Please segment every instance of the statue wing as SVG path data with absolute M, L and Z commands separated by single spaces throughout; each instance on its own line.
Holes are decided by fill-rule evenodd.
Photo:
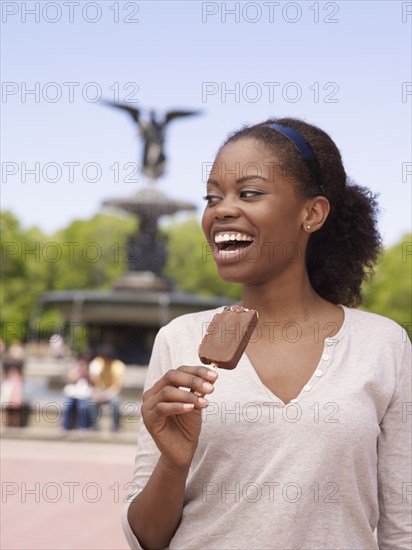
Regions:
M 196 115 L 200 114 L 200 111 L 179 111 L 175 110 L 177 111 L 171 111 L 167 112 L 164 120 L 163 125 L 165 125 L 173 119 L 178 117 L 182 117 Z
M 106 100 L 102 100 L 102 103 L 111 107 L 113 107 L 121 109 L 129 113 L 133 118 L 136 123 L 139 123 L 140 111 L 139 109 L 136 109 L 127 105 Z

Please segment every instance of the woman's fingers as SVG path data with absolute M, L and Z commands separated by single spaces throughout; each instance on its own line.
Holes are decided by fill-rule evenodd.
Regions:
M 177 388 L 170 386 L 165 386 L 158 392 L 147 399 L 142 406 L 147 413 L 156 412 L 158 413 L 162 411 L 164 404 L 170 404 L 185 405 L 184 409 L 190 409 L 194 408 L 201 409 L 207 406 L 208 402 L 205 398 L 195 395 L 194 393 L 187 390 Z M 169 410 L 170 406 L 166 409 Z
M 213 389 L 213 383 L 217 378 L 217 373 L 206 367 L 195 367 L 183 366 L 176 369 L 171 369 L 159 380 L 155 383 L 153 387 L 146 391 L 143 396 L 143 402 L 160 392 L 166 387 L 172 387 L 176 388 L 183 387 L 202 394 L 212 393 Z
M 145 424 L 153 426 L 167 417 L 171 416 L 184 414 L 200 408 L 204 408 L 207 404 L 200 406 L 196 407 L 194 403 L 173 402 L 160 402 L 155 405 L 153 409 L 147 411 L 145 417 Z
M 191 374 L 196 374 L 207 380 L 215 381 L 217 379 L 218 375 L 216 371 L 208 367 L 202 366 L 182 366 L 175 370 Z

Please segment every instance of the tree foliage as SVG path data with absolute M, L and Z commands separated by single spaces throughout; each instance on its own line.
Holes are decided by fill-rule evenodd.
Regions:
M 127 270 L 126 245 L 127 237 L 136 231 L 135 221 L 132 217 L 122 218 L 105 214 L 98 214 L 88 220 L 76 220 L 60 231 L 49 236 L 36 228 L 23 229 L 16 217 L 10 212 L 3 212 L 0 225 L 1 247 L 0 273 L 1 277 L 1 336 L 8 344 L 14 339 L 25 340 L 31 316 L 35 316 L 35 306 L 38 295 L 46 290 L 109 289 L 119 275 Z M 178 290 L 203 296 L 224 296 L 237 301 L 241 296 L 241 286 L 220 280 L 209 248 L 198 221 L 193 218 L 181 223 L 172 223 L 161 231 L 168 237 L 169 255 L 164 274 L 173 279 Z M 375 276 L 364 285 L 364 309 L 389 317 L 412 332 L 412 291 L 411 286 L 412 264 L 412 235 L 405 235 L 401 242 L 385 251 L 377 267 Z M 44 325 L 58 319 L 57 313 L 49 310 L 44 312 L 40 322 Z
M 3 212 L 1 219 L 0 227 L 1 249 L 1 260 L 0 265 L 1 287 L 0 299 L 1 315 L 1 324 L 2 338 L 8 343 L 16 339 L 20 340 L 24 339 L 32 309 L 37 296 L 46 288 L 49 282 L 49 275 L 45 266 L 41 259 L 41 249 L 48 238 L 39 229 L 35 228 L 23 230 L 15 216 L 10 212 Z
M 3 212 L 1 216 L 0 234 L 1 242 L 1 261 L 0 265 L 1 285 L 1 337 L 8 343 L 15 339 L 25 340 L 37 298 L 43 291 L 58 290 L 110 288 L 117 276 L 127 269 L 125 246 L 127 236 L 135 230 L 136 222 L 131 218 L 124 219 L 99 213 L 89 220 L 76 220 L 60 231 L 48 237 L 37 228 L 23 229 L 15 216 L 10 212 Z M 40 320 L 41 326 L 52 325 L 52 319 L 57 323 L 59 319 L 57 311 L 46 311 Z
M 136 221 L 131 217 L 123 218 L 102 214 L 98 214 L 88 220 L 76 220 L 72 222 L 65 228 L 54 235 L 54 239 L 61 245 L 62 255 L 61 259 L 53 264 L 54 278 L 53 290 L 80 289 L 99 289 L 110 288 L 117 277 L 127 269 L 127 261 L 125 244 L 128 236 L 136 230 Z
M 400 324 L 408 331 L 411 337 L 412 331 L 412 234 L 408 234 L 403 237 L 399 243 L 387 249 L 381 258 L 380 262 L 377 264 L 373 278 L 364 285 L 364 296 L 363 309 L 391 318 Z

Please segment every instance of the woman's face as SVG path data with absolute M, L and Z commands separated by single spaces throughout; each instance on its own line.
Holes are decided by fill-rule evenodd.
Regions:
M 283 175 L 278 161 L 265 145 L 254 139 L 244 139 L 225 145 L 215 160 L 207 185 L 207 202 L 202 221 L 203 230 L 213 252 L 213 256 L 222 279 L 234 282 L 254 284 L 263 284 L 274 279 L 287 270 L 295 270 L 298 263 L 304 263 L 306 239 L 303 229 L 307 200 L 298 197 L 294 189 L 294 183 Z

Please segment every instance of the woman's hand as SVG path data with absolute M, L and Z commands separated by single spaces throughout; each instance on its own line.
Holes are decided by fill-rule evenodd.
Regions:
M 154 440 L 162 455 L 161 459 L 167 465 L 173 468 L 189 467 L 198 443 L 198 439 L 201 428 L 201 410 L 207 406 L 208 402 L 202 395 L 213 393 L 213 384 L 218 376 L 216 372 L 206 367 L 196 367 L 182 366 L 177 369 L 170 370 L 147 391 L 143 394 L 143 403 L 141 412 L 145 426 Z M 190 392 L 180 388 L 190 388 Z M 202 396 L 194 394 L 195 391 Z

